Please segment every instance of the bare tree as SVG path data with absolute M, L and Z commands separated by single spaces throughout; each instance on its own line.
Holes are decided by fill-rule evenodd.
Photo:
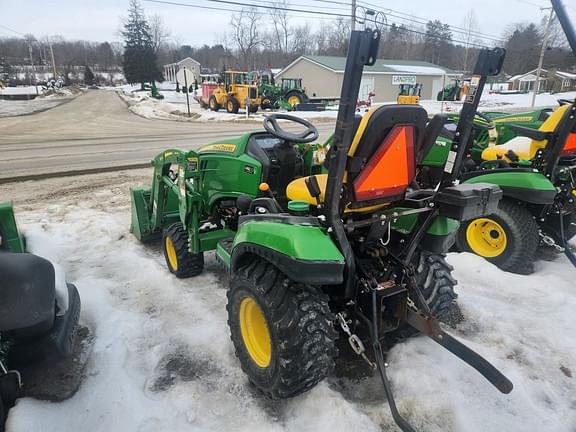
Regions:
M 291 35 L 289 24 L 289 19 L 287 13 L 284 9 L 288 8 L 289 4 L 286 0 L 273 0 L 270 4 L 278 9 L 270 9 L 269 13 L 272 19 L 275 39 L 275 49 L 283 53 L 287 53 L 289 48 L 289 39 Z
M 462 26 L 465 30 L 464 37 L 464 48 L 461 61 L 461 68 L 463 71 L 467 71 L 470 64 L 471 45 L 482 42 L 473 34 L 477 32 L 478 24 L 474 10 L 470 9 L 465 16 L 462 23 Z
M 230 24 L 232 28 L 232 36 L 233 42 L 238 49 L 241 56 L 242 61 L 245 67 L 254 68 L 254 60 L 255 52 L 262 43 L 260 35 L 260 22 L 261 16 L 254 7 L 242 9 L 239 14 L 233 14 Z
M 168 40 L 170 36 L 170 30 L 165 26 L 163 18 L 159 15 L 156 14 L 149 17 L 148 21 L 150 26 L 154 52 L 157 54 L 160 49 Z

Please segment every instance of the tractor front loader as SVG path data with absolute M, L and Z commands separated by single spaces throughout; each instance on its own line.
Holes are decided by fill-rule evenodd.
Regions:
M 155 157 L 152 187 L 132 189 L 132 232 L 143 242 L 160 236 L 168 269 L 178 277 L 194 276 L 202 272 L 203 253 L 213 249 L 230 274 L 227 310 L 231 339 L 241 367 L 256 387 L 273 398 L 289 398 L 307 391 L 332 372 L 337 354 L 336 340 L 343 336 L 354 353 L 380 375 L 393 417 L 403 431 L 414 430 L 398 412 L 385 368 L 385 351 L 397 340 L 421 332 L 473 367 L 501 392 L 510 393 L 513 384 L 486 360 L 440 328 L 439 320 L 445 320 L 454 306 L 456 282 L 443 255 L 453 244 L 460 222 L 494 212 L 502 193 L 497 186 L 480 184 L 454 186 L 455 175 L 464 153 L 457 138 L 450 148 L 450 160 L 438 189 L 421 189 L 413 187 L 418 164 L 433 145 L 447 118 L 439 114 L 429 121 L 425 109 L 416 105 L 386 105 L 368 111 L 359 123 L 355 118 L 355 107 L 364 66 L 374 64 L 380 40 L 379 30 L 352 31 L 335 132 L 327 158 L 328 172 L 323 174 L 313 165 L 318 129 L 306 120 L 284 114 L 273 114 L 264 119 L 264 130 L 208 145 L 197 151 L 168 150 Z M 499 50 L 482 52 L 481 81 L 500 70 L 502 54 Z M 457 128 L 463 143 L 471 133 L 473 115 L 464 115 Z M 302 125 L 305 129 L 300 134 L 282 129 L 278 119 Z M 479 95 L 466 103 L 465 113 L 476 111 Z
M 217 86 L 213 91 L 207 102 L 209 107 L 213 111 L 217 111 L 224 107 L 228 113 L 238 113 L 239 109 L 248 109 L 251 113 L 255 113 L 259 108 L 261 100 L 258 94 L 258 86 L 247 83 L 246 72 L 226 71 L 223 75 L 223 83 Z

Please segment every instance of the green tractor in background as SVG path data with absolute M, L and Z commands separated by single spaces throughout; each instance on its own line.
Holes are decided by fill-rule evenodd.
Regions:
M 504 197 L 494 214 L 465 222 L 460 228 L 456 243 L 459 250 L 474 252 L 507 271 L 523 274 L 531 273 L 538 245 L 544 244 L 565 253 L 570 262 L 576 266 L 576 258 L 567 242 L 576 235 L 576 100 L 560 101 L 561 105 L 552 112 L 545 110 L 507 116 L 492 113 L 479 119 L 476 113 L 475 132 L 467 143 L 466 159 L 460 168 L 459 179 L 463 184 L 490 183 L 500 186 L 504 193 Z M 451 124 L 438 139 L 436 144 L 424 159 L 419 175 L 419 183 L 425 187 L 432 187 L 440 182 L 446 161 L 451 159 L 450 150 L 455 133 L 455 125 Z M 553 6 L 576 55 L 576 36 L 560 2 L 552 0 Z M 538 129 L 517 124 L 519 119 Z M 493 136 L 492 142 L 486 143 L 486 134 Z M 492 132 L 500 127 L 497 139 Z M 506 141 L 502 144 L 496 144 L 500 140 Z
M 264 109 L 276 109 L 280 108 L 291 112 L 298 104 L 307 103 L 309 99 L 302 85 L 302 79 L 298 78 L 282 78 L 281 83 L 278 87 L 272 80 L 261 79 L 259 86 L 259 91 L 261 95 L 261 107 Z
M 460 101 L 463 94 L 465 90 L 463 82 L 460 80 L 453 80 L 450 84 L 446 85 L 443 89 L 438 92 L 437 97 L 437 101 Z
M 380 39 L 380 31 L 352 31 L 336 128 L 327 157 L 327 173 L 314 164 L 318 130 L 305 119 L 277 113 L 264 119 L 264 130 L 211 144 L 196 151 L 168 149 L 152 161 L 154 172 L 151 187 L 132 188 L 132 233 L 143 242 L 160 239 L 168 268 L 177 278 L 196 276 L 203 271 L 204 253 L 213 250 L 230 274 L 227 310 L 231 337 L 240 365 L 252 383 L 265 394 L 278 398 L 292 397 L 310 389 L 332 372 L 338 351 L 336 341 L 340 335 L 372 370 L 378 370 L 395 421 L 403 431 L 415 431 L 397 410 L 385 367 L 384 350 L 400 338 L 421 332 L 475 368 L 501 392 L 510 393 L 513 384 L 488 362 L 441 329 L 438 320 L 447 320 L 453 307 L 455 282 L 443 255 L 451 246 L 461 222 L 493 212 L 502 193 L 497 186 L 476 184 L 454 186 L 454 176 L 448 171 L 436 189 L 411 189 L 420 160 L 434 144 L 447 118 L 439 114 L 430 121 L 423 107 L 410 105 L 381 106 L 368 112 L 359 123 L 355 119 L 355 107 L 364 66 L 374 64 Z M 499 73 L 503 59 L 502 50 L 483 51 L 479 61 L 480 91 L 487 76 Z M 458 126 L 459 136 L 466 140 L 473 126 L 469 117 L 463 117 Z M 306 129 L 301 133 L 287 132 L 278 121 L 297 123 Z M 464 156 L 457 138 L 452 148 L 456 167 Z M 478 100 L 465 104 L 464 112 L 476 111 Z

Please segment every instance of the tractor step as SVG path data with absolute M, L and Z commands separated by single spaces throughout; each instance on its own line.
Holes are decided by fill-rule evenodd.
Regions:
M 216 250 L 216 259 L 220 262 L 228 269 L 230 268 L 230 261 L 232 250 L 233 243 L 233 239 L 225 239 L 218 242 Z

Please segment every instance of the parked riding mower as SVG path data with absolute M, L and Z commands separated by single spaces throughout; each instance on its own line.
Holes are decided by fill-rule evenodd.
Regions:
M 403 431 L 414 430 L 398 412 L 386 373 L 383 351 L 401 337 L 420 331 L 473 367 L 503 393 L 512 391 L 512 383 L 484 359 L 441 329 L 439 322 L 453 305 L 455 281 L 443 255 L 453 243 L 460 221 L 493 212 L 502 193 L 496 185 L 455 185 L 450 168 L 437 189 L 411 190 L 418 162 L 435 141 L 446 119 L 440 114 L 428 123 L 428 113 L 420 106 L 391 105 L 371 109 L 359 123 L 355 120 L 355 107 L 364 66 L 374 64 L 378 50 L 380 31 L 352 31 L 335 132 L 328 157 L 329 173 L 311 175 L 314 145 L 319 133 L 311 122 L 284 114 L 273 114 L 264 119 L 265 132 L 252 132 L 237 139 L 218 142 L 196 151 L 168 150 L 155 157 L 152 188 L 132 188 L 132 233 L 143 242 L 161 237 L 168 269 L 178 277 L 194 276 L 202 272 L 204 252 L 216 249 L 217 258 L 227 267 L 230 274 L 227 309 L 231 338 L 242 368 L 256 387 L 271 397 L 286 398 L 307 391 L 332 372 L 337 354 L 336 339 L 342 335 L 373 370 L 378 369 L 393 417 Z M 485 51 L 484 75 L 498 74 L 501 66 L 501 53 Z M 279 120 L 305 125 L 302 133 L 286 132 Z M 464 141 L 471 131 L 470 117 L 464 117 L 459 127 Z M 455 167 L 463 156 L 457 139 L 451 149 Z M 472 101 L 468 109 L 475 111 L 478 101 Z
M 483 127 L 494 130 L 488 121 L 483 125 L 476 121 L 477 139 L 470 138 L 466 159 L 458 178 L 465 184 L 492 183 L 500 186 L 505 195 L 494 214 L 471 220 L 461 226 L 456 243 L 460 250 L 474 252 L 507 271 L 523 274 L 531 273 L 538 244 L 551 246 L 565 254 L 576 267 L 576 258 L 567 243 L 576 233 L 576 100 L 569 102 L 565 101 L 544 120 L 538 130 L 509 123 L 506 128 L 518 136 L 500 145 L 485 143 Z M 453 134 L 445 133 L 445 138 L 441 137 L 423 162 L 424 167 L 419 177 L 420 183 L 427 187 L 432 187 L 440 181 Z M 562 6 L 554 2 L 555 10 Z M 571 27 L 566 19 L 565 26 Z M 573 34 L 568 28 L 567 35 Z
M 0 203 L 0 431 L 4 431 L 4 424 L 8 410 L 18 397 L 25 396 L 49 397 L 56 400 L 68 397 L 76 391 L 80 383 L 80 378 L 71 380 L 70 376 L 79 365 L 72 365 L 70 360 L 74 352 L 80 308 L 80 299 L 76 287 L 66 282 L 64 273 L 60 267 L 43 258 L 25 252 L 26 243 L 23 237 L 18 231 L 11 205 L 7 203 Z M 60 382 L 51 389 L 51 379 L 62 380 L 62 375 L 50 376 L 50 372 L 61 370 L 63 365 L 66 375 L 66 383 Z

